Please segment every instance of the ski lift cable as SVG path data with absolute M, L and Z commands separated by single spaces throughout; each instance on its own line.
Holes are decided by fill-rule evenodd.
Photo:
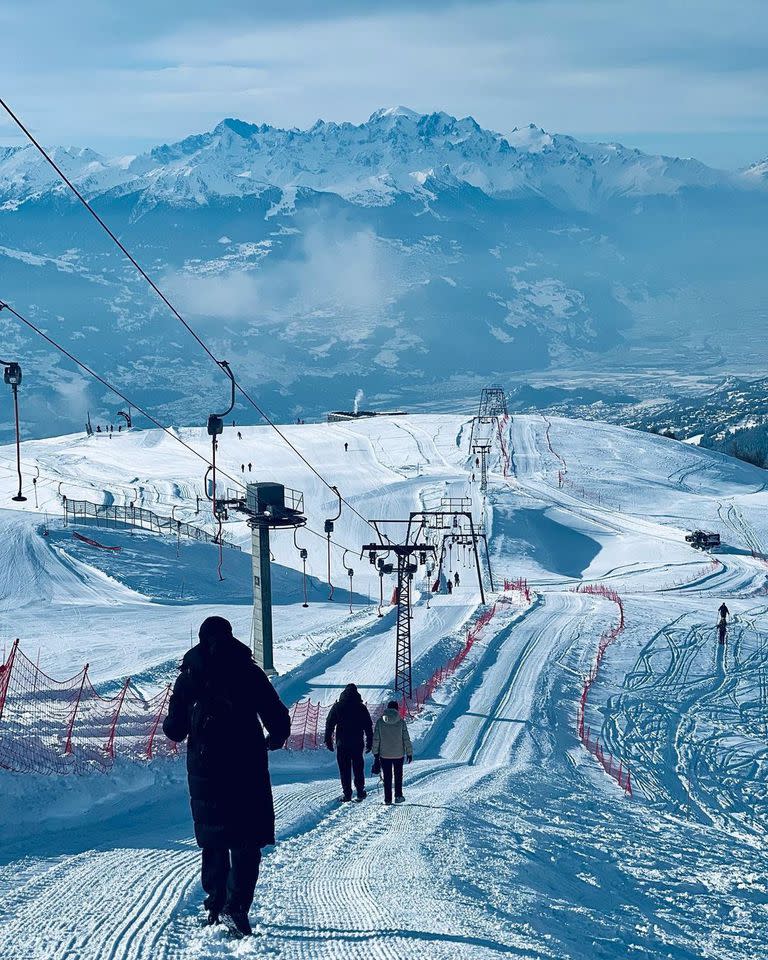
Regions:
M 222 363 L 215 355 L 201 337 L 168 298 L 69 178 L 6 102 L 0 97 L 0 105 L 13 121 L 84 207 L 108 235 L 143 278 L 216 365 L 218 370 L 222 370 Z M 236 388 L 265 421 L 305 464 L 321 482 L 330 489 L 336 491 L 333 486 L 296 447 L 230 372 L 226 371 L 231 378 Z M 340 495 L 342 502 L 365 523 L 370 525 L 368 520 L 348 501 Z
M 0 311 L 5 309 L 21 322 L 92 377 L 127 403 L 131 403 L 139 412 L 158 428 L 183 446 L 191 453 L 210 467 L 209 460 L 187 443 L 172 430 L 164 425 L 135 401 L 130 399 L 116 387 L 46 333 L 31 321 L 22 315 L 7 302 L 0 300 Z M 237 486 L 242 486 L 242 482 L 227 474 L 223 474 Z

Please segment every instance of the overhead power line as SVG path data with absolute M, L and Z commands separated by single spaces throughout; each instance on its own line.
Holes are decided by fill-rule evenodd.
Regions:
M 0 97 L 0 105 L 13 121 L 84 207 L 108 235 L 143 278 L 214 363 L 220 372 L 222 364 L 202 338 L 169 299 L 65 173 L 6 102 Z M 347 500 L 338 491 L 314 466 L 309 460 L 290 440 L 237 380 L 233 378 L 238 391 L 266 422 L 324 485 L 338 496 L 351 512 L 369 526 L 369 521 Z
M 4 308 L 19 321 L 122 400 L 136 409 L 154 425 L 204 463 L 207 467 L 211 467 L 211 461 L 185 441 L 176 433 L 161 422 L 133 399 L 103 377 L 78 357 L 5 301 L 0 300 L 0 313 Z M 243 482 L 222 470 L 218 472 L 240 488 L 245 489 Z M 356 550 L 332 539 L 332 544 L 337 548 L 355 554 Z M 325 541 L 326 536 L 308 527 L 304 528 Z M 51 478 L 51 482 L 71 482 L 65 478 Z M 115 484 L 122 487 L 132 488 L 132 485 Z
M 208 466 L 210 466 L 210 461 L 187 443 L 172 430 L 163 424 L 139 404 L 103 377 L 27 318 L 22 315 L 7 302 L 0 300 L 0 311 L 6 309 L 17 319 L 83 370 L 126 403 L 137 409 L 143 416 Z M 236 485 L 242 486 L 241 482 L 227 474 L 223 474 Z

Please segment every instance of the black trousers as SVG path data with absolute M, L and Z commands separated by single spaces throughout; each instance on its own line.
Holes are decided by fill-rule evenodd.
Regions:
M 337 760 L 343 794 L 346 797 L 351 797 L 353 776 L 355 789 L 360 796 L 365 789 L 365 771 L 363 749 L 355 750 L 349 750 L 340 745 L 337 748 Z
M 219 912 L 225 907 L 238 911 L 248 911 L 253 901 L 261 859 L 261 849 L 257 846 L 230 849 L 215 847 L 203 847 L 201 879 L 203 889 L 207 895 L 204 902 L 206 910 Z
M 404 758 L 394 759 L 389 759 L 381 757 L 380 759 L 383 779 L 385 802 L 392 802 L 392 783 L 394 774 L 394 788 L 395 797 L 402 797 L 403 779 Z

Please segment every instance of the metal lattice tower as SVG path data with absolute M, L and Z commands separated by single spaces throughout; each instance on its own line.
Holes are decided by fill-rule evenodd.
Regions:
M 488 477 L 488 458 L 491 448 L 491 439 L 479 439 L 472 444 L 472 453 L 479 457 L 480 461 L 481 476 L 480 489 L 483 494 L 487 491 Z
M 482 389 L 478 415 L 481 420 L 488 418 L 500 417 L 508 414 L 506 395 L 503 387 L 499 385 L 492 385 Z
M 367 544 L 363 548 L 363 553 L 367 552 L 374 558 L 379 554 L 387 555 L 394 554 L 397 559 L 397 604 L 395 678 L 394 688 L 397 693 L 408 698 L 412 696 L 411 612 L 411 582 L 418 568 L 417 560 L 425 565 L 428 554 L 435 555 L 436 551 L 434 545 L 425 541 L 418 542 L 418 534 L 423 530 L 423 524 L 418 527 L 415 540 L 411 541 L 412 522 L 408 521 L 372 521 L 373 525 L 386 522 L 408 523 L 408 530 L 404 543 L 398 544 L 391 541 Z
M 396 635 L 396 659 L 395 690 L 397 694 L 410 698 L 412 693 L 411 615 L 411 598 L 410 585 L 413 573 L 416 569 L 416 564 L 410 563 L 409 557 L 404 553 L 398 553 L 397 580 L 398 597 Z

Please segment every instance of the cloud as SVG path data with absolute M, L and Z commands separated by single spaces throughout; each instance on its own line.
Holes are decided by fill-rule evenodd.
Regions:
M 298 334 L 310 324 L 329 333 L 343 332 L 347 341 L 364 340 L 377 326 L 388 305 L 404 287 L 402 253 L 377 235 L 373 229 L 351 224 L 342 216 L 304 223 L 298 251 L 289 258 L 277 259 L 271 253 L 256 270 L 226 269 L 216 276 L 195 274 L 194 267 L 169 277 L 166 283 L 171 295 L 188 314 L 211 320 L 239 321 L 255 327 L 279 323 L 290 335 Z
M 445 109 L 503 132 L 528 120 L 560 132 L 619 131 L 631 137 L 632 132 L 768 130 L 768 7 L 763 0 L 733 0 L 724 15 L 722 0 L 554 0 L 440 3 L 435 0 L 372 0 L 364 6 L 352 0 L 332 0 L 328 4 L 231 1 L 215 5 L 197 0 L 159 4 L 138 0 L 130 6 L 79 0 L 76 15 L 48 0 L 6 3 L 2 11 L 6 36 L 4 93 L 48 142 L 87 143 L 101 149 L 170 140 L 211 127 L 225 115 L 289 126 L 308 126 L 317 118 L 360 121 L 381 105 L 405 103 L 421 110 Z M 5 140 L 15 137 L 8 127 L 0 127 Z

